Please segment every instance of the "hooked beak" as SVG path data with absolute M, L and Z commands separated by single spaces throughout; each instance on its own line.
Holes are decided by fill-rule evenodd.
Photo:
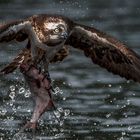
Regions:
M 68 37 L 68 33 L 66 32 L 64 32 L 59 36 L 63 39 L 67 39 Z

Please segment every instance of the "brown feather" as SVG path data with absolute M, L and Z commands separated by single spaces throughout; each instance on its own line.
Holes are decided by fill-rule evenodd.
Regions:
M 81 25 L 74 23 L 70 20 L 64 17 L 59 16 L 41 15 L 37 15 L 39 16 L 34 16 L 28 19 L 29 20 L 18 21 L 8 24 L 5 25 L 0 28 L 0 34 L 5 32 L 5 31 L 9 29 L 10 25 L 11 26 L 17 25 L 18 30 L 14 31 L 14 33 L 12 28 L 5 36 L 5 34 L 1 36 L 0 42 L 6 41 L 10 41 L 14 39 L 18 40 L 16 41 L 21 41 L 25 40 L 28 36 L 21 30 L 25 27 L 20 24 L 21 23 L 22 23 L 26 25 L 26 21 L 30 23 L 34 23 L 34 20 L 36 20 L 37 26 L 41 27 L 43 24 L 41 23 L 48 20 L 54 21 L 59 19 L 64 20 L 67 24 L 69 28 L 68 29 L 70 33 L 70 37 L 66 41 L 65 45 L 70 45 L 81 50 L 83 50 L 86 56 L 91 58 L 94 63 L 100 65 L 100 66 L 105 68 L 109 71 L 115 74 L 117 74 L 127 79 L 131 79 L 135 81 L 140 82 L 140 58 L 135 52 L 128 48 L 122 43 L 116 39 L 94 28 Z M 22 50 L 19 54 L 13 61 L 12 63 L 11 63 L 1 71 L 7 73 L 11 72 L 17 68 L 21 62 L 26 62 L 31 63 L 32 61 L 31 57 L 30 44 L 28 44 L 26 49 Z M 63 60 L 68 54 L 68 50 L 65 48 L 61 49 L 50 62 L 54 62 Z M 38 48 L 37 63 L 41 60 L 44 54 L 44 51 Z M 22 61 L 23 57 L 24 55 L 24 61 L 23 59 Z
M 83 50 L 86 56 L 91 58 L 94 63 L 99 65 L 102 67 L 107 69 L 108 71 L 126 78 L 126 79 L 130 79 L 136 81 L 136 82 L 140 82 L 140 57 L 133 51 L 125 46 L 125 45 L 118 41 L 114 38 L 94 28 L 84 26 L 76 24 L 74 29 L 73 32 L 69 38 L 66 43 L 66 45 L 70 45 L 81 50 Z
M 31 51 L 31 50 L 27 48 L 25 48 L 17 55 L 18 56 L 14 58 L 11 63 L 10 63 L 1 70 L 0 71 L 1 72 L 4 74 L 7 74 L 12 72 L 18 68 L 22 63 L 25 63 L 32 64 L 33 60 L 32 62 Z M 69 54 L 69 50 L 64 46 L 60 51 L 59 50 L 51 61 L 50 59 L 50 63 L 54 63 L 60 61 L 61 61 Z M 45 52 L 42 49 L 38 48 L 36 49 L 38 49 L 37 62 L 35 63 L 39 63 L 43 56 Z M 23 62 L 22 60 L 23 58 Z

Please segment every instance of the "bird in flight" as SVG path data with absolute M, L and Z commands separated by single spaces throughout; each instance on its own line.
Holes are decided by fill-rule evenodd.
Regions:
M 53 62 L 62 61 L 69 53 L 69 46 L 79 49 L 84 52 L 86 56 L 92 59 L 93 63 L 97 64 L 111 72 L 127 79 L 137 81 L 135 82 L 140 82 L 140 56 L 132 50 L 130 49 L 124 44 L 119 41 L 113 37 L 97 29 L 76 23 L 68 18 L 58 15 L 53 15 L 43 14 L 39 15 L 35 15 L 23 20 L 14 21 L 4 25 L 0 25 L 0 43 L 5 42 L 9 42 L 15 40 L 21 42 L 25 40 L 29 40 L 26 46 L 17 56 L 11 63 L 0 71 L 6 74 L 13 71 L 23 63 L 32 63 L 32 62 L 36 65 L 41 62 L 43 62 L 44 69 L 48 70 L 48 65 Z

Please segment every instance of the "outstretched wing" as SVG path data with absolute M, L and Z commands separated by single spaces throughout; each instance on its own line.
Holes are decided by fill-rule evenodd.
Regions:
M 30 21 L 26 20 L 22 21 L 18 20 L 20 21 L 9 22 L 11 23 L 0 25 L 0 43 L 4 42 L 8 42 L 13 40 L 22 41 L 26 39 L 27 39 L 28 35 L 27 30 L 27 28 L 31 27 L 31 25 Z
M 20 53 L 16 56 L 18 57 L 16 57 L 11 61 L 13 62 L 11 62 L 1 70 L 0 69 L 0 73 L 7 74 L 12 72 L 16 69 L 23 63 L 29 63 L 29 65 L 32 59 L 31 58 L 31 53 L 30 49 L 24 48 L 24 49 L 20 51 Z
M 7 74 L 13 72 L 21 63 L 25 63 L 30 62 L 31 64 L 32 59 L 31 52 L 33 51 L 35 44 L 38 40 L 38 39 L 31 25 L 31 24 L 30 20 L 26 19 L 28 20 L 22 20 L 11 22 L 7 24 L 0 25 L 0 43 L 4 42 L 8 42 L 14 40 L 16 40 L 20 42 L 23 41 L 28 38 L 29 40 L 27 45 L 26 48 L 21 51 L 13 60 L 13 61 L 0 71 L 1 72 L 4 74 Z M 40 51 L 37 51 L 39 56 L 42 57 L 44 54 L 43 50 L 42 50 L 39 48 L 36 49 Z M 40 55 L 41 53 L 43 55 Z M 32 46 L 31 44 L 32 42 Z
M 8 42 L 13 40 L 22 41 L 23 41 L 28 38 L 28 35 L 26 31 L 25 32 L 25 27 L 26 25 L 26 29 L 30 24 L 30 22 L 28 21 L 13 21 L 15 22 L 11 22 L 7 24 L 0 24 L 0 43 L 4 42 Z M 23 60 L 23 58 L 26 58 L 26 60 L 28 59 L 31 53 L 30 50 L 26 49 L 23 49 L 18 55 L 16 58 L 14 58 L 12 62 L 0 71 L 1 72 L 6 74 L 14 71 L 19 65 Z M 27 46 L 28 48 L 28 45 Z
M 77 24 L 74 27 L 70 36 L 66 42 L 66 44 L 82 50 L 83 50 L 86 56 L 91 58 L 94 63 L 99 65 L 104 68 L 105 68 L 110 72 L 120 75 L 121 77 L 125 77 L 126 79 L 130 79 L 136 81 L 136 82 L 140 82 L 140 58 L 135 52 L 128 48 L 123 44 L 114 38 L 94 28 L 89 27 Z
M 0 25 L 0 43 L 4 42 L 8 42 L 13 40 L 22 41 L 23 41 L 28 38 L 29 40 L 27 45 L 25 49 L 21 50 L 19 54 L 13 59 L 11 63 L 10 63 L 1 70 L 0 69 L 0 73 L 7 74 L 12 72 L 19 67 L 21 63 L 28 63 L 28 64 L 32 63 L 33 60 L 31 54 L 32 49 L 31 44 L 30 42 L 34 42 L 31 40 L 37 40 L 37 38 L 35 34 L 34 36 L 34 31 L 32 31 L 31 26 L 30 28 L 31 24 L 30 21 L 23 20 L 25 21 L 18 21 L 12 22 L 8 24 L 2 25 Z M 54 57 L 52 60 L 50 60 L 51 63 L 59 61 L 62 61 L 68 54 L 69 53 L 67 48 L 65 47 L 63 47 Z M 37 56 L 37 61 L 39 62 L 42 58 L 44 54 L 44 50 L 38 47 L 36 48 Z

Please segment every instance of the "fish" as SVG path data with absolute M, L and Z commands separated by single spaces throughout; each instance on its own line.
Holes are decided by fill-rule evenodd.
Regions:
M 51 80 L 48 74 L 46 74 L 42 73 L 40 69 L 33 65 L 29 65 L 28 63 L 22 63 L 19 68 L 25 79 L 30 89 L 30 91 L 32 95 L 35 102 L 35 105 L 33 113 L 31 118 L 30 121 L 25 124 L 24 128 L 27 128 L 36 129 L 37 125 L 37 123 L 42 114 L 49 109 L 52 108 L 56 109 L 53 101 L 52 96 L 51 94 L 53 90 L 52 89 Z

